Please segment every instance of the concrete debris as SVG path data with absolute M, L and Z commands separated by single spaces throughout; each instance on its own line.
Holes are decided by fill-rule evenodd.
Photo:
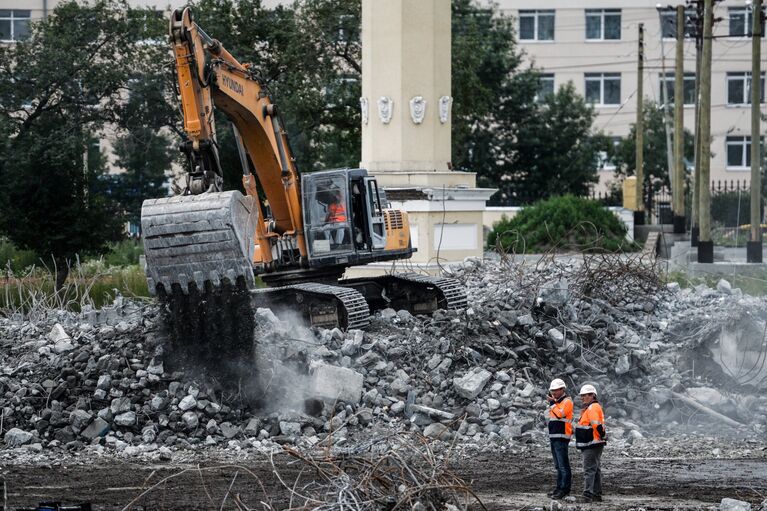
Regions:
M 481 392 L 493 374 L 481 367 L 474 367 L 462 377 L 453 379 L 453 385 L 457 393 L 466 399 L 470 400 L 476 398 Z
M 433 438 L 493 449 L 499 445 L 545 443 L 544 417 L 548 381 L 562 377 L 573 395 L 584 382 L 596 384 L 610 425 L 611 440 L 627 449 L 651 444 L 646 437 L 692 423 L 734 427 L 742 434 L 767 435 L 767 381 L 746 366 L 739 372 L 718 366 L 722 325 L 737 325 L 744 316 L 767 322 L 767 300 L 726 291 L 728 286 L 684 288 L 654 281 L 644 268 L 635 279 L 628 265 L 619 266 L 629 290 L 621 288 L 621 280 L 601 278 L 599 263 L 547 263 L 530 269 L 501 262 L 470 262 L 449 271 L 466 284 L 471 310 L 438 310 L 431 316 L 413 316 L 389 309 L 375 313 L 368 331 L 306 328 L 280 320 L 265 308 L 255 313 L 259 346 L 276 348 L 245 368 L 255 374 L 256 383 L 238 380 L 238 392 L 230 392 L 199 368 L 180 365 L 162 327 L 159 307 L 124 301 L 123 308 L 77 314 L 54 310 L 32 321 L 0 316 L 0 408 L 6 448 L 39 444 L 43 450 L 97 449 L 168 459 L 175 450 L 220 446 L 269 450 L 277 443 L 321 445 L 374 436 L 383 430 L 408 430 Z M 758 353 L 764 345 L 748 338 L 748 353 Z M 750 374 L 751 382 L 733 385 L 733 375 Z M 589 282 L 602 286 L 590 293 Z
M 33 434 L 22 430 L 18 428 L 12 428 L 6 432 L 4 436 L 4 440 L 5 444 L 9 447 L 14 447 L 21 446 L 30 442 L 34 436 Z
M 723 498 L 719 506 L 719 511 L 751 511 L 752 508 L 750 503 L 740 500 L 729 498 Z
M 732 286 L 731 286 L 730 282 L 724 279 L 720 279 L 717 284 L 716 288 L 719 292 L 727 295 L 731 295 L 733 292 Z
M 318 397 L 332 403 L 339 401 L 354 403 L 358 403 L 361 397 L 363 386 L 363 378 L 362 374 L 347 368 L 325 365 L 321 365 L 314 370 L 312 381 L 312 385 L 313 393 Z

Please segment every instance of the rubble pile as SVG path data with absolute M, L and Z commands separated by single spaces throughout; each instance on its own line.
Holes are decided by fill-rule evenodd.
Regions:
M 767 428 L 767 398 L 757 392 L 766 385 L 751 372 L 748 386 L 718 366 L 709 349 L 726 326 L 736 324 L 746 316 L 759 325 L 767 319 L 766 300 L 743 295 L 725 283 L 709 288 L 680 289 L 676 283 L 662 284 L 655 271 L 639 264 L 618 266 L 601 256 L 579 262 L 544 261 L 533 267 L 472 259 L 450 272 L 466 284 L 470 305 L 466 310 L 438 311 L 431 317 L 415 317 L 406 311 L 383 310 L 375 315 L 368 332 L 310 329 L 276 318 L 270 311 L 260 309 L 256 315 L 257 360 L 242 360 L 258 381 L 225 384 L 196 367 L 174 368 L 158 307 L 128 302 L 109 310 L 78 315 L 58 310 L 32 320 L 15 317 L 0 318 L 0 431 L 6 447 L 21 447 L 35 451 L 90 448 L 99 451 L 169 457 L 174 449 L 217 446 L 241 449 L 272 449 L 276 443 L 343 447 L 348 440 L 364 441 L 389 431 L 412 430 L 431 438 L 488 447 L 545 440 L 543 425 L 546 385 L 554 377 L 564 378 L 573 394 L 584 383 L 596 384 L 608 418 L 610 440 L 632 445 L 664 423 L 674 428 L 684 421 L 729 419 L 735 427 L 761 435 Z

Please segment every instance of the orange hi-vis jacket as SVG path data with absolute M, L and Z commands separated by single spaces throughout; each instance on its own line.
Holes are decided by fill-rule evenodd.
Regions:
M 328 209 L 327 222 L 347 222 L 346 210 L 344 205 L 340 203 L 332 203 L 328 205 Z
M 549 407 L 549 415 L 548 430 L 550 439 L 563 439 L 568 441 L 572 438 L 573 430 L 572 421 L 573 423 L 573 403 L 570 397 L 564 396 Z
M 585 449 L 594 447 L 605 443 L 604 414 L 601 405 L 595 401 L 582 411 L 575 430 L 576 446 L 579 449 Z

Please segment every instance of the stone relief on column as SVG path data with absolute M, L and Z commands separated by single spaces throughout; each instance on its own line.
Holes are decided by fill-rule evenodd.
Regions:
M 393 110 L 393 106 L 394 102 L 390 97 L 386 96 L 381 96 L 378 100 L 378 105 L 379 117 L 382 123 L 389 124 L 392 118 Z
M 442 96 L 439 100 L 439 114 L 440 122 L 443 124 L 447 122 L 449 117 L 453 100 L 452 96 Z
M 426 100 L 421 96 L 415 96 L 409 101 L 411 117 L 415 124 L 421 124 L 425 118 L 426 104 Z
M 359 102 L 360 100 L 360 105 L 362 121 L 362 125 L 367 125 L 369 120 L 369 108 L 368 99 L 365 97 L 360 97 Z

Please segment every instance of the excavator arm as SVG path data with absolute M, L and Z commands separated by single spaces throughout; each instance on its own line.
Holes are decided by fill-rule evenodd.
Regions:
M 167 290 L 177 283 L 186 291 L 192 280 L 201 288 L 206 281 L 218 282 L 221 278 L 236 279 L 243 276 L 248 282 L 253 282 L 252 263 L 267 270 L 279 260 L 290 259 L 300 266 L 307 256 L 303 231 L 300 180 L 280 117 L 263 84 L 247 64 L 241 64 L 216 40 L 207 35 L 194 21 L 190 8 L 173 11 L 169 24 L 170 40 L 176 68 L 176 76 L 186 138 L 181 146 L 189 161 L 184 197 L 147 200 L 142 209 L 142 224 L 151 292 L 160 284 Z M 244 198 L 237 192 L 221 192 L 223 179 L 218 153 L 213 109 L 223 112 L 233 124 L 243 169 Z M 259 196 L 259 186 L 269 206 L 269 219 Z M 226 264 L 219 259 L 223 253 Z

